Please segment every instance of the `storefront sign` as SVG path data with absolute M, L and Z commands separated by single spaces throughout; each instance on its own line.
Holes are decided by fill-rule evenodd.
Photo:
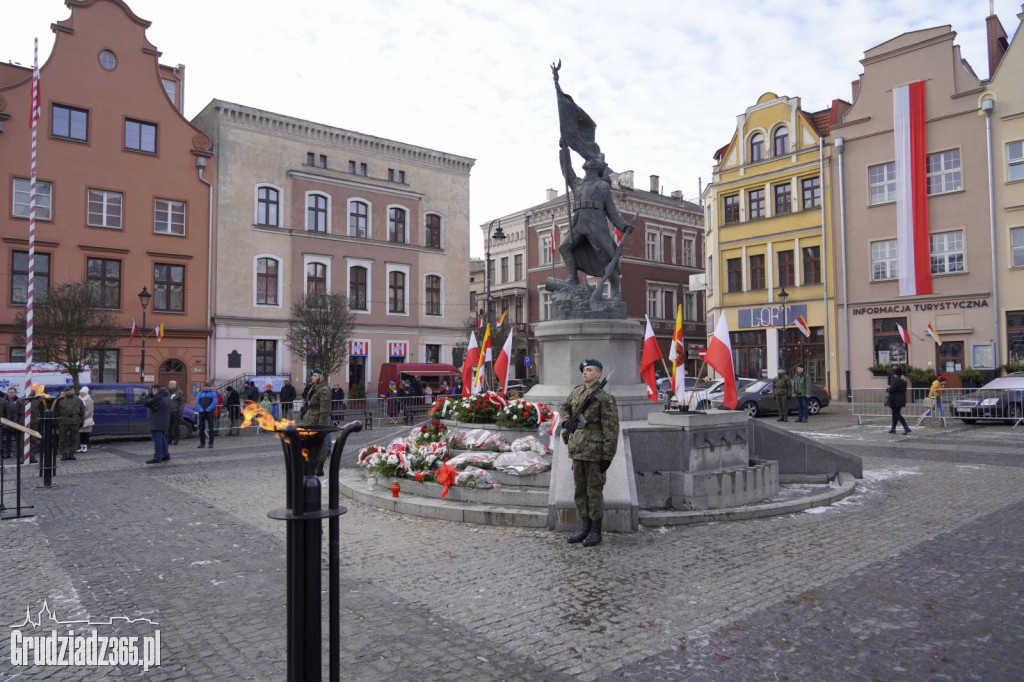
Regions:
M 772 326 L 779 327 L 793 324 L 797 317 L 807 315 L 807 307 L 804 303 L 790 306 L 770 306 L 748 309 L 742 309 L 738 311 L 738 328 L 764 328 Z M 783 320 L 783 313 L 784 309 L 786 320 Z
M 853 315 L 903 314 L 913 312 L 929 312 L 960 309 L 989 308 L 989 303 L 987 299 L 965 299 L 963 300 L 930 302 L 912 303 L 901 303 L 872 306 L 853 307 L 850 309 Z

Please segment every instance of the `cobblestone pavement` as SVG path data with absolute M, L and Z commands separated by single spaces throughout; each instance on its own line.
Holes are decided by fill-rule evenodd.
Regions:
M 917 429 L 909 436 L 890 436 L 882 421 L 861 425 L 834 407 L 806 423 L 787 426 L 864 457 L 865 476 L 854 495 L 831 507 L 771 518 L 610 534 L 599 548 L 569 546 L 562 535 L 540 530 L 467 525 L 398 515 L 347 501 L 348 513 L 341 517 L 343 679 L 350 680 L 723 680 L 919 680 L 1024 680 L 1024 563 L 1024 429 L 992 426 Z M 271 436 L 251 434 L 218 438 L 214 450 L 195 450 L 195 439 L 173 449 L 170 463 L 147 467 L 148 441 L 109 441 L 61 467 L 53 489 L 38 489 L 38 478 L 27 478 L 25 496 L 36 516 L 0 522 L 0 622 L 17 625 L 46 601 L 60 619 L 149 618 L 158 626 L 127 623 L 106 627 L 105 634 L 140 635 L 149 627 L 159 627 L 163 656 L 159 668 L 48 668 L 11 665 L 9 634 L 0 632 L 0 679 L 282 680 L 285 676 L 285 526 L 265 513 L 284 504 L 281 448 Z M 385 429 L 355 434 L 349 446 L 389 438 Z

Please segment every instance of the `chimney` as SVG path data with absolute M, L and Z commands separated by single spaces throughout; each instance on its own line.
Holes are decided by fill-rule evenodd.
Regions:
M 860 85 L 860 78 L 851 82 L 851 86 L 852 94 L 851 102 L 855 102 L 859 93 Z
M 550 201 L 556 199 L 558 196 L 558 191 L 549 187 L 546 191 L 546 201 Z
M 653 193 L 659 193 L 659 187 L 660 179 L 658 175 L 650 175 L 650 191 Z
M 678 190 L 675 190 L 671 192 L 671 198 L 679 200 L 681 203 L 683 200 L 683 195 L 682 191 Z
M 633 189 L 634 185 L 634 171 L 629 170 L 619 173 L 619 177 L 618 181 L 621 188 Z
M 989 78 L 991 78 L 1001 61 L 1008 47 L 1007 35 L 1001 23 L 996 15 L 992 13 L 990 8 L 990 15 L 986 19 L 987 46 L 988 60 Z

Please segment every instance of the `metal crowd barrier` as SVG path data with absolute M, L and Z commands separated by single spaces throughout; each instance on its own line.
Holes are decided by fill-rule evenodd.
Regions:
M 962 420 L 966 423 L 1000 421 L 1008 421 L 1014 428 L 1024 422 L 1024 389 L 990 389 L 980 393 L 978 388 L 963 388 L 959 389 L 942 389 L 943 416 L 948 420 Z M 882 388 L 853 389 L 851 409 L 859 424 L 866 418 L 891 418 L 891 409 L 884 404 L 888 393 Z M 924 400 L 928 396 L 929 388 L 907 388 L 907 405 L 900 411 L 907 421 L 920 419 L 928 410 Z M 937 410 L 933 410 L 928 419 L 938 419 Z

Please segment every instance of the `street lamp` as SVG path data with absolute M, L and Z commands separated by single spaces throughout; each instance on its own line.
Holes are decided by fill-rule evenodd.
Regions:
M 786 363 L 786 330 L 788 321 L 787 318 L 787 311 L 786 302 L 789 296 L 783 285 L 778 292 L 778 298 L 781 300 L 783 309 L 782 342 L 781 346 L 782 364 L 783 368 L 788 369 Z
M 141 359 L 140 372 L 141 380 L 144 384 L 145 382 L 146 337 L 147 333 L 146 320 L 146 311 L 149 303 L 152 296 L 144 285 L 142 291 L 138 295 L 142 308 L 142 340 Z
M 492 269 L 490 255 L 491 240 L 493 239 L 499 242 L 503 241 L 506 237 L 500 225 L 500 219 L 494 219 L 489 225 L 487 231 L 487 239 L 485 243 L 485 300 L 486 304 L 485 315 L 485 320 L 487 324 L 491 323 L 493 314 L 491 296 L 491 291 Z M 492 233 L 492 229 L 495 223 L 498 223 L 497 229 Z

